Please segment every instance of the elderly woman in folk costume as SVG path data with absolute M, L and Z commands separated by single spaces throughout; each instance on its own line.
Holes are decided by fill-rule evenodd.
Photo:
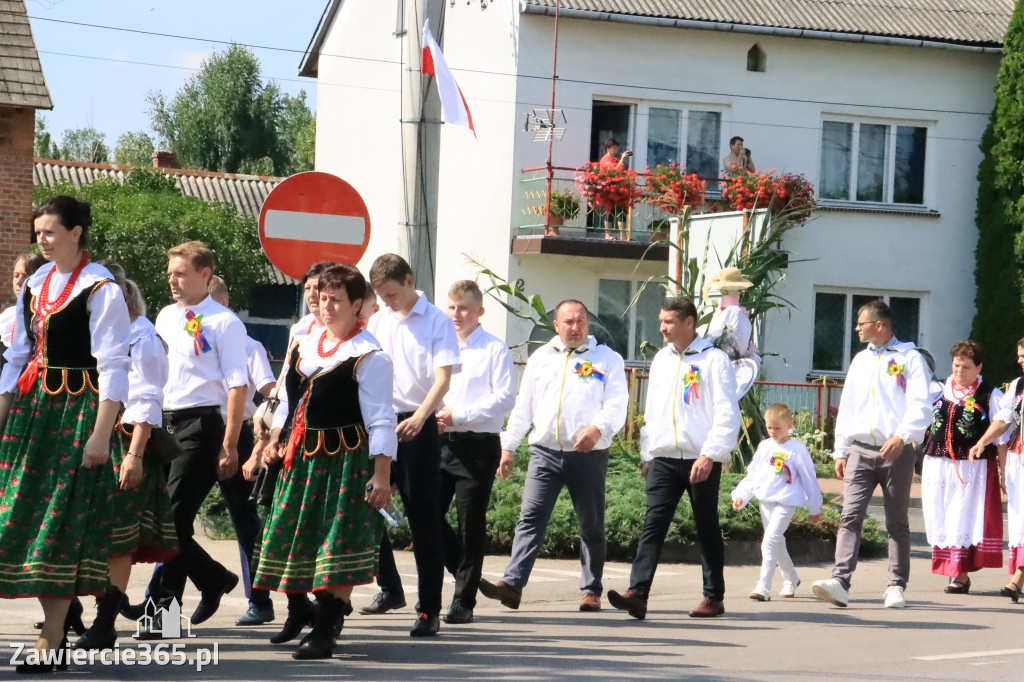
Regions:
M 133 563 L 164 562 L 178 553 L 177 539 L 165 477 L 158 455 L 152 448 L 147 449 L 154 431 L 162 428 L 163 388 L 168 378 L 168 361 L 165 349 L 153 325 L 146 317 L 146 305 L 137 284 L 124 278 L 121 268 L 110 265 L 110 269 L 123 291 L 131 319 L 129 390 L 128 399 L 115 432 L 120 446 L 112 451 L 113 470 L 119 485 L 110 502 L 112 515 L 109 572 L 112 585 L 97 598 L 97 614 L 92 626 L 73 646 L 80 649 L 99 650 L 112 647 L 117 639 L 115 620 L 123 599 Z
M 271 452 L 285 459 L 267 522 L 254 586 L 286 592 L 314 592 L 318 605 L 314 628 L 292 656 L 298 659 L 331 657 L 339 621 L 351 611 L 350 598 L 353 586 L 371 582 L 375 576 L 383 521 L 377 512 L 391 501 L 390 464 L 397 451 L 396 420 L 392 405 L 393 368 L 390 359 L 381 351 L 375 339 L 359 325 L 359 313 L 367 292 L 364 277 L 351 265 L 335 265 L 319 276 L 320 312 L 325 327 L 307 335 L 290 351 L 285 382 L 286 393 L 275 415 Z
M 90 205 L 65 195 L 49 199 L 35 212 L 34 231 L 43 255 L 49 262 L 28 279 L 16 306 L 18 323 L 0 380 L 0 427 L 4 427 L 0 451 L 0 598 L 39 597 L 46 617 L 38 640 L 17 672 L 52 672 L 54 658 L 41 659 L 43 651 L 58 649 L 65 640 L 65 622 L 72 596 L 102 593 L 109 585 L 107 565 L 110 554 L 110 499 L 117 483 L 109 465 L 111 437 L 121 402 L 128 400 L 130 317 L 123 295 L 106 268 L 90 262 L 83 250 L 91 220 Z M 67 660 L 61 657 L 58 665 L 66 668 Z
M 1024 583 L 1024 469 L 1024 461 L 1021 454 L 1021 424 L 1024 407 L 1024 381 L 1020 377 L 1011 382 L 1005 394 L 997 401 L 993 401 L 994 411 L 989 428 L 975 446 L 970 449 L 969 456 L 973 459 L 981 457 L 987 447 L 994 443 L 998 445 L 1001 471 L 1000 482 L 1004 487 L 1007 497 L 1008 542 L 1009 546 L 1008 570 L 1013 578 L 1001 589 L 1001 594 L 1010 598 L 1015 604 L 1019 599 Z M 1024 369 L 1024 337 L 1017 344 L 1017 363 Z M 1000 444 L 1008 440 L 1008 448 Z
M 992 423 L 992 416 L 1003 394 L 981 378 L 983 359 L 980 344 L 964 339 L 951 348 L 952 372 L 934 405 L 932 422 L 927 432 L 922 450 L 925 456 L 922 471 L 921 496 L 928 541 L 932 546 L 932 573 L 950 577 L 944 592 L 952 594 L 967 594 L 971 585 L 969 573 L 987 567 L 1000 567 L 1002 563 L 1002 523 L 1001 494 L 997 468 L 997 447 L 991 444 L 983 445 L 979 442 Z

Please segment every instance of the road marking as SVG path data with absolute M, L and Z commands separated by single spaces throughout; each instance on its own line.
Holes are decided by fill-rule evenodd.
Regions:
M 1024 654 L 1024 649 L 1011 649 L 1007 650 L 984 651 L 926 656 L 910 657 L 914 660 L 930 661 L 947 660 L 953 660 L 1001 656 L 1019 654 Z

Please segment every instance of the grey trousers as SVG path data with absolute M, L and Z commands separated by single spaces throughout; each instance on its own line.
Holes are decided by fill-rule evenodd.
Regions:
M 522 505 L 514 536 L 510 561 L 505 570 L 503 581 L 521 590 L 527 584 L 538 553 L 543 543 L 548 523 L 558 497 L 563 487 L 567 487 L 580 524 L 581 591 L 600 596 L 603 590 L 602 580 L 606 551 L 604 519 L 606 475 L 609 455 L 608 450 L 596 450 L 586 453 L 556 450 L 531 445 L 529 465 L 523 493 Z
M 832 575 L 848 588 L 857 564 L 862 525 L 875 487 L 881 485 L 888 537 L 889 573 L 889 584 L 905 588 L 909 578 L 911 542 L 908 515 L 910 490 L 913 477 L 916 453 L 912 446 L 907 446 L 895 460 L 887 461 L 881 458 L 878 448 L 854 441 L 850 448 L 844 480 L 844 500 L 836 548 L 835 563 Z

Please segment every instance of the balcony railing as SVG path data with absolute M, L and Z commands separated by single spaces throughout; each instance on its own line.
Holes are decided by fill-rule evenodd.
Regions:
M 557 225 L 561 236 L 569 237 L 603 239 L 615 239 L 638 242 L 649 242 L 660 234 L 668 235 L 668 220 L 672 214 L 642 201 L 625 215 L 617 217 L 604 211 L 590 208 L 581 198 L 579 215 Z M 521 180 L 523 195 L 520 221 L 518 227 L 520 235 L 544 233 L 546 216 L 545 207 L 547 196 L 547 168 L 523 169 Z M 576 168 L 556 167 L 551 187 L 552 192 L 570 193 L 579 196 L 575 181 Z M 719 188 L 720 178 L 702 178 L 707 183 L 706 208 L 693 212 L 697 214 L 707 211 L 721 199 Z M 642 176 L 637 180 L 642 184 L 644 180 Z

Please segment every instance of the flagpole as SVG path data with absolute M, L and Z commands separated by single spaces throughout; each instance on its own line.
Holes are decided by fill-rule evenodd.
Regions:
M 558 28 L 560 0 L 555 0 L 554 13 L 553 72 L 552 70 L 551 104 L 549 112 L 549 117 L 552 127 L 549 131 L 547 166 L 547 173 L 544 234 L 549 235 L 551 224 L 551 197 L 554 171 L 553 162 L 553 154 L 555 113 L 557 73 L 558 39 Z

